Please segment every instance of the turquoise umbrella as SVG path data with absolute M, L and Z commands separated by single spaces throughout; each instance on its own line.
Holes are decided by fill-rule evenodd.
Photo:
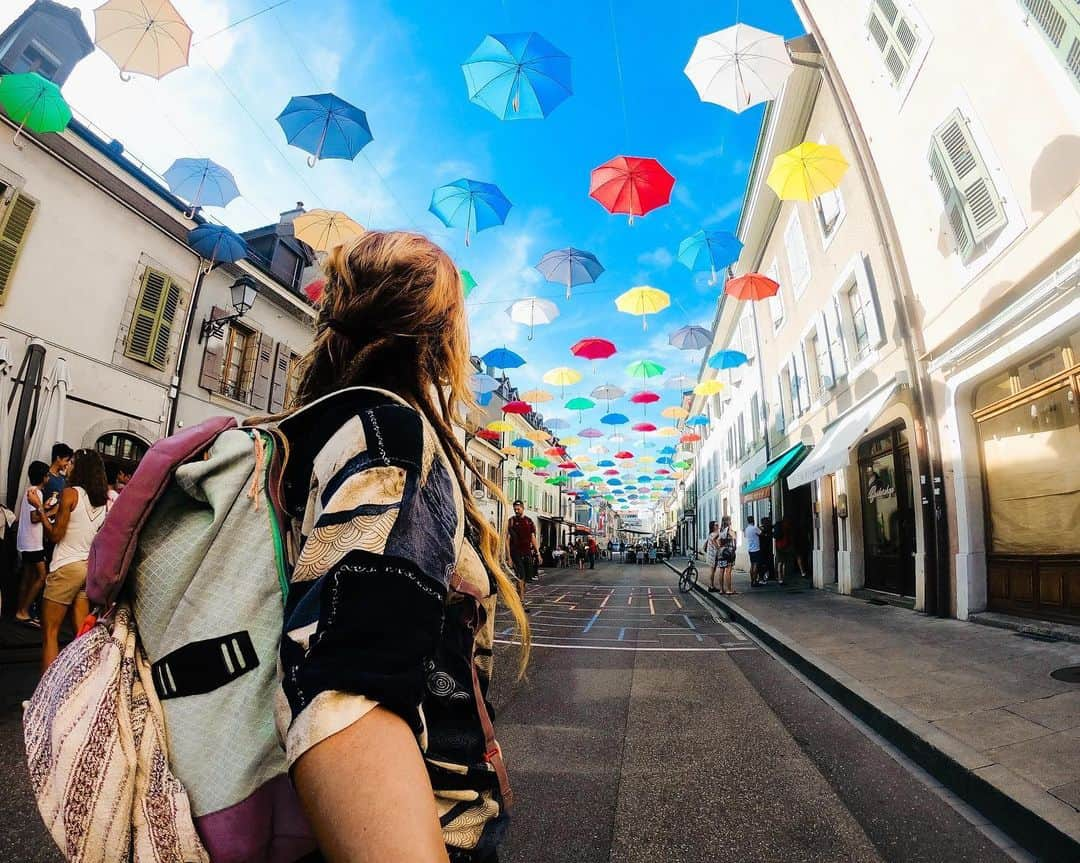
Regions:
M 462 66 L 471 102 L 486 109 L 502 120 L 542 119 L 572 94 L 570 76 L 571 58 L 535 32 L 487 35 Z

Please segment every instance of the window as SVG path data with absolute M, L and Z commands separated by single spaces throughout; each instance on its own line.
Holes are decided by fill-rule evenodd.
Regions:
M 813 202 L 814 208 L 822 238 L 826 247 L 846 214 L 846 208 L 842 194 L 838 188 L 820 194 Z M 823 135 L 819 140 L 819 144 L 826 144 L 826 140 Z
M 37 202 L 0 182 L 0 304 L 3 304 L 28 233 Z
M 795 417 L 795 382 L 790 364 L 785 364 L 781 370 L 779 379 L 780 413 L 778 420 L 778 431 L 783 432 L 786 428 L 786 419 Z
M 933 177 L 943 200 L 947 220 L 960 258 L 966 263 L 981 245 L 1007 223 L 1004 205 L 984 161 L 973 140 L 968 119 L 957 109 L 934 134 L 929 152 L 929 161 Z
M 833 385 L 832 370 L 828 343 L 819 330 L 815 330 L 809 337 L 807 343 L 807 356 L 811 358 L 814 366 L 814 375 L 816 379 L 816 394 L 819 396 Z
M 797 211 L 793 211 L 785 231 L 785 245 L 787 253 L 792 284 L 791 287 L 795 298 L 800 297 L 809 281 L 811 274 L 805 241 Z
M 842 314 L 838 300 L 835 296 L 831 301 L 827 302 L 826 307 L 822 314 L 825 335 L 829 345 L 829 350 L 833 371 L 834 383 L 846 375 L 848 370 L 847 355 L 847 349 L 844 339 L 844 331 L 842 321 Z
M 756 342 L 754 330 L 754 323 L 751 310 L 748 308 L 740 320 L 739 326 L 740 340 L 742 345 L 741 350 L 749 359 L 753 359 L 756 355 Z
M 728 465 L 732 465 L 736 462 L 735 453 L 735 436 L 734 429 L 729 427 L 727 431 L 726 451 L 725 452 L 726 460 Z
M 105 463 L 116 463 L 130 473 L 146 453 L 149 447 L 147 443 L 129 434 L 118 432 L 112 432 L 100 437 L 95 444 L 95 448 L 102 457 Z
M 246 402 L 250 396 L 254 377 L 258 340 L 254 331 L 234 322 L 229 325 L 225 338 L 225 348 L 221 379 L 221 393 L 238 401 Z
M 791 382 L 792 386 L 792 403 L 795 410 L 795 415 L 800 416 L 810 408 L 810 386 L 807 373 L 806 358 L 803 345 L 799 344 L 790 361 L 790 366 L 793 371 Z
M 781 286 L 775 295 L 769 298 L 769 309 L 774 331 L 780 328 L 784 320 L 784 306 Z M 780 285 L 779 266 L 774 260 L 766 274 L 768 278 Z
M 472 488 L 474 492 L 484 492 L 484 486 L 482 478 L 485 474 L 485 463 L 478 456 L 473 456 L 472 461 L 474 470 L 470 472 L 472 476 Z
M 857 284 L 852 286 L 845 291 L 845 300 L 847 304 L 852 322 L 853 335 L 856 358 L 860 359 L 870 350 L 870 340 L 868 326 L 868 316 L 873 310 L 867 310 Z
M 756 447 L 759 433 L 761 429 L 760 402 L 759 396 L 756 392 L 751 396 L 750 409 L 750 438 L 751 448 Z
M 60 61 L 48 52 L 35 41 L 31 41 L 24 49 L 22 53 L 15 61 L 13 71 L 17 73 L 35 72 L 50 81 L 54 79 L 60 66 Z
M 181 293 L 179 288 L 167 275 L 148 267 L 144 273 L 125 347 L 125 356 L 163 370 L 167 367 L 169 344 L 173 323 L 179 307 Z
M 745 456 L 747 450 L 746 443 L 745 418 L 743 412 L 740 412 L 737 419 L 737 453 L 740 460 Z
M 1020 4 L 1028 13 L 1028 21 L 1036 24 L 1039 32 L 1051 48 L 1052 52 L 1064 66 L 1075 85 L 1080 86 L 1080 8 L 1075 0 L 1019 0 Z
M 900 87 L 913 63 L 920 40 L 918 30 L 910 17 L 900 12 L 894 0 L 873 0 L 866 26 L 874 43 L 883 56 L 885 66 L 894 87 Z

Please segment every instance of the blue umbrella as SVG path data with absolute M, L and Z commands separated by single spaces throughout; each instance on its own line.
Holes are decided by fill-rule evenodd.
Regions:
M 510 445 L 514 447 L 523 448 L 530 448 L 533 446 L 533 442 L 526 438 L 518 438 L 511 441 Z
M 603 416 L 599 422 L 610 425 L 620 425 L 629 422 L 629 418 L 620 413 L 610 413 Z
M 612 477 L 607 480 L 607 485 L 612 486 L 618 486 L 622 485 L 622 481 L 616 477 Z
M 480 406 L 486 406 L 492 401 L 493 395 L 492 391 L 487 393 L 479 394 L 477 398 L 477 404 Z
M 580 478 L 586 475 L 580 470 L 575 469 L 570 471 L 566 475 L 571 478 Z
M 711 285 L 716 283 L 717 271 L 737 261 L 743 245 L 733 234 L 728 232 L 700 230 L 681 242 L 678 251 L 677 259 L 692 271 L 710 269 L 712 274 Z
M 700 326 L 685 326 L 672 333 L 669 337 L 669 344 L 681 350 L 693 350 L 706 348 L 712 343 L 712 335 L 710 331 Z
M 669 445 L 664 447 L 660 450 L 661 453 L 667 455 L 676 453 L 676 449 L 672 446 Z
M 493 226 L 503 224 L 512 205 L 496 185 L 467 179 L 460 179 L 452 183 L 436 188 L 433 193 L 429 210 L 449 228 L 464 223 L 466 246 L 470 244 L 471 230 L 480 231 Z
M 207 223 L 192 229 L 188 235 L 188 245 L 212 266 L 216 263 L 230 263 L 245 258 L 249 250 L 244 239 L 225 226 Z
M 240 195 L 234 177 L 227 169 L 207 158 L 183 158 L 175 161 L 165 173 L 164 177 L 171 191 L 191 204 L 191 215 L 198 206 L 223 207 Z
M 642 475 L 637 478 L 637 482 L 646 484 L 651 483 L 651 479 L 652 479 L 650 475 Z
M 668 456 L 662 456 L 657 459 L 657 464 L 669 465 L 672 464 L 672 459 Z
M 598 461 L 597 464 L 598 467 L 615 467 L 615 461 L 608 459 L 603 459 L 605 460 Z
M 289 144 L 296 146 L 312 155 L 307 160 L 309 166 L 313 167 L 319 159 L 340 159 L 351 160 L 373 139 L 365 112 L 331 93 L 292 97 L 277 118 Z
M 688 418 L 685 423 L 688 426 L 699 426 L 708 425 L 709 421 L 707 417 L 699 414 Z
M 566 298 L 570 300 L 572 286 L 592 283 L 604 272 L 604 268 L 592 253 L 569 247 L 547 252 L 535 267 L 548 281 L 566 286 Z
M 473 392 L 481 395 L 492 392 L 499 387 L 499 382 L 493 377 L 489 375 L 481 373 L 470 375 L 469 382 L 469 387 Z
M 488 34 L 462 66 L 471 102 L 488 110 L 501 119 L 541 119 L 572 94 L 570 75 L 571 58 L 536 33 Z
M 743 353 L 739 351 L 729 350 L 725 350 L 717 352 L 710 357 L 708 361 L 708 367 L 719 370 L 735 368 L 748 363 L 748 357 Z
M 548 429 L 564 429 L 569 428 L 569 423 L 564 419 L 556 417 L 545 419 L 544 422 Z
M 490 367 L 502 369 L 510 369 L 517 368 L 525 364 L 525 360 L 516 353 L 505 348 L 497 348 L 488 352 L 481 357 L 481 361 Z

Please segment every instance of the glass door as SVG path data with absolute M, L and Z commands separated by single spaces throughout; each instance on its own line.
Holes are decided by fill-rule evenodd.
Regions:
M 914 515 L 912 504 L 909 448 L 898 427 L 860 446 L 860 475 L 862 504 L 866 587 L 900 595 L 913 596 L 915 591 L 914 554 L 915 550 Z

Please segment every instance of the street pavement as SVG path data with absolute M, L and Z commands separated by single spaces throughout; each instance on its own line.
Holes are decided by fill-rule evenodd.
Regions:
M 513 631 L 500 616 L 497 628 L 496 727 L 508 761 L 516 802 L 511 830 L 500 859 L 505 863 L 704 861 L 776 861 L 868 863 L 894 861 L 998 863 L 1031 857 L 1006 853 L 915 774 L 823 700 L 741 630 L 691 596 L 677 593 L 675 574 L 665 567 L 600 563 L 594 571 L 549 570 L 528 590 L 535 643 L 527 677 L 516 681 Z M 36 815 L 22 756 L 20 702 L 34 685 L 32 663 L 0 665 L 0 861 L 47 863 L 62 860 Z

